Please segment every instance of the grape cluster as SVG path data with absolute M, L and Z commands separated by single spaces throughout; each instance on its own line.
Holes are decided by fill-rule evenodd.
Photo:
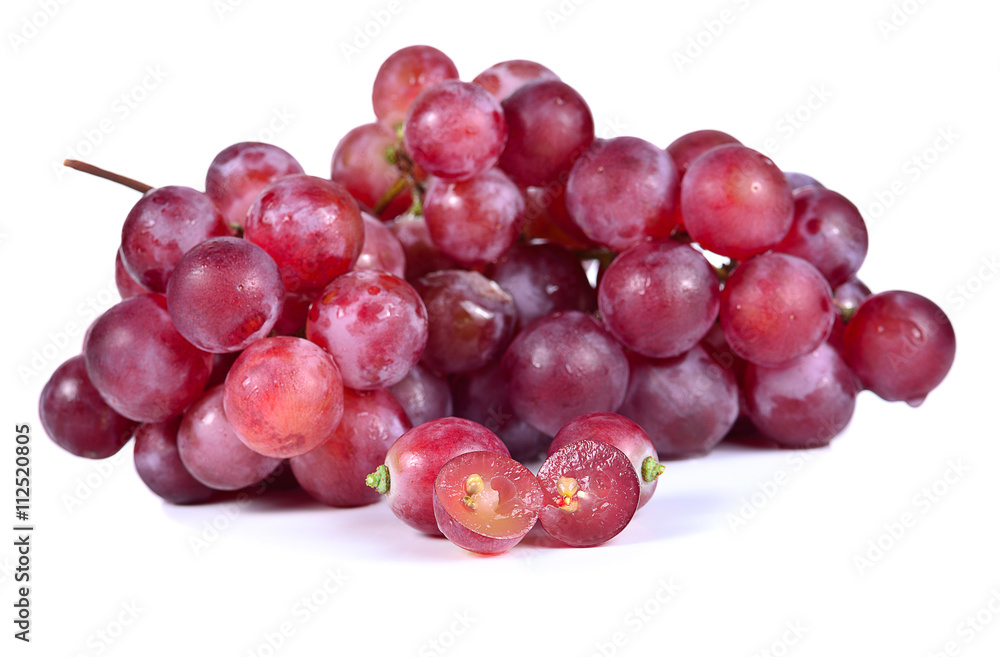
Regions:
M 196 503 L 264 482 L 294 482 L 316 499 L 335 508 L 368 505 L 384 497 L 395 514 L 417 531 L 444 535 L 467 550 L 489 554 L 508 551 L 537 523 L 559 543 L 590 547 L 616 536 L 650 498 L 665 467 L 659 461 L 704 455 L 726 437 L 763 446 L 801 448 L 825 446 L 847 426 L 861 390 L 916 406 L 944 379 L 955 357 L 955 332 L 942 310 L 923 296 L 898 290 L 873 294 L 856 276 L 869 247 L 866 228 L 855 205 L 808 176 L 783 172 L 770 159 L 721 131 L 705 130 L 683 135 L 664 149 L 637 137 L 596 138 L 590 109 L 580 94 L 543 65 L 523 60 L 501 62 L 465 83 L 450 58 L 432 47 L 413 46 L 390 55 L 376 76 L 372 97 L 376 120 L 351 130 L 334 149 L 330 178 L 310 176 L 285 150 L 262 143 L 238 143 L 223 150 L 208 167 L 204 192 L 184 187 L 147 188 L 124 222 L 114 273 L 123 300 L 96 320 L 87 332 L 82 353 L 59 367 L 41 392 L 40 418 L 51 439 L 76 456 L 110 457 L 134 437 L 135 468 L 152 491 L 173 504 Z M 545 454 L 535 473 L 524 467 Z

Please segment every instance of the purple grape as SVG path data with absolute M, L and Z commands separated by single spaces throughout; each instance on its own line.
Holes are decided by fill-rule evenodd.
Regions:
M 428 421 L 453 415 L 453 401 L 449 385 L 447 380 L 421 365 L 417 363 L 402 380 L 388 388 L 404 409 L 412 425 L 416 426 Z
M 121 255 L 126 269 L 133 279 L 149 290 L 160 293 L 164 292 L 171 273 L 176 264 L 189 249 L 209 238 L 231 235 L 231 231 L 220 212 L 206 195 L 188 187 L 169 186 L 151 190 L 140 199 L 128 214 L 122 229 Z
M 239 439 L 234 428 L 227 418 L 223 404 L 223 386 L 218 386 L 209 390 L 184 412 L 177 434 L 177 450 L 185 467 L 199 482 L 213 489 L 233 491 L 262 482 L 278 468 L 282 461 L 254 452 Z
M 437 371 L 448 373 L 469 372 L 481 367 L 500 356 L 512 337 L 517 318 L 513 300 L 499 285 L 476 272 L 459 270 L 445 270 L 431 273 L 415 282 L 414 286 L 426 305 L 429 326 L 428 339 L 422 359 L 427 366 Z
M 736 378 L 732 370 L 719 365 L 699 344 L 683 355 L 663 360 L 651 360 L 632 353 L 629 359 L 631 373 L 626 397 L 618 412 L 639 424 L 648 433 L 656 448 L 660 459 L 678 459 L 705 455 L 725 436 L 739 415 L 739 391 Z
M 373 271 L 353 271 L 338 277 L 325 288 L 312 304 L 306 326 L 306 337 L 333 355 L 346 387 L 361 391 L 381 388 L 399 382 L 420 359 L 428 339 L 428 314 L 417 291 L 401 278 L 385 272 Z
M 598 303 L 605 327 L 625 346 L 647 357 L 662 358 L 679 355 L 698 343 L 714 323 L 719 311 L 719 282 L 715 271 L 705 257 L 686 244 L 667 239 L 643 242 L 622 253 L 606 270 L 598 288 Z
M 588 238 L 600 245 L 615 251 L 622 251 L 647 239 L 668 237 L 674 228 L 676 207 L 679 202 L 679 175 L 669 155 L 652 143 L 633 137 L 618 137 L 610 140 L 597 140 L 575 161 L 566 185 L 566 205 L 570 215 Z
M 624 399 L 629 377 L 628 362 L 620 346 L 608 332 L 603 329 L 593 317 L 578 311 L 562 311 L 538 319 L 522 331 L 512 342 L 503 357 L 502 364 L 508 383 L 508 394 L 511 406 L 517 414 L 538 430 L 548 435 L 555 435 L 564 424 L 584 413 L 598 411 L 615 412 Z
M 213 362 L 212 355 L 195 347 L 178 332 L 169 316 L 165 297 L 158 294 L 146 294 L 125 300 L 105 312 L 93 325 L 85 345 L 85 356 L 88 376 L 106 403 L 122 415 L 139 422 L 161 422 L 180 413 L 201 395 L 210 376 Z
M 41 391 L 39 403 L 39 417 L 45 431 L 52 440 L 63 449 L 77 456 L 94 459 L 108 458 L 118 452 L 133 435 L 137 423 L 122 416 L 106 404 L 88 378 L 84 357 L 80 355 L 71 358 L 57 368 Z
M 843 339 L 845 360 L 865 388 L 888 401 L 905 401 L 914 407 L 922 403 L 928 393 L 941 383 L 950 369 L 956 353 L 956 339 L 953 327 L 942 309 L 925 297 L 906 291 L 887 291 L 869 297 L 861 304 L 847 325 Z
M 176 416 L 163 422 L 143 424 L 136 430 L 133 456 L 136 470 L 139 476 L 151 491 L 168 502 L 174 504 L 194 504 L 208 501 L 216 494 L 214 490 L 201 483 L 191 475 L 182 462 L 177 447 L 177 437 L 181 416 Z
M 221 353 L 240 351 L 269 333 L 279 318 L 284 304 L 284 285 L 276 263 L 264 250 L 249 241 L 232 237 L 221 237 L 207 240 L 188 251 L 177 264 L 167 286 L 166 300 L 171 319 L 179 332 L 196 347 L 208 352 Z
M 404 123 L 404 144 L 413 161 L 429 174 L 449 180 L 466 180 L 484 173 L 498 162 L 507 137 L 507 126 L 500 104 L 492 95 L 480 86 L 457 80 L 444 80 L 424 90 L 411 104 Z
M 762 434 L 782 447 L 795 449 L 825 446 L 846 427 L 853 414 L 858 385 L 854 375 L 832 346 L 822 343 L 815 351 L 780 367 L 763 367 L 753 364 L 748 366 L 743 383 L 747 414 Z

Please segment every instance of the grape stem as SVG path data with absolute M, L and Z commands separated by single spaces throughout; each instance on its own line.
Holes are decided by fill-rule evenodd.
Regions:
M 106 170 L 81 161 L 71 159 L 67 159 L 62 163 L 66 167 L 115 182 L 142 193 L 146 193 L 154 188 L 144 183 L 135 180 Z
M 833 304 L 840 317 L 844 324 L 846 324 L 851 320 L 857 309 L 856 307 L 846 307 L 836 299 L 834 299 Z
M 657 461 L 654 457 L 648 456 L 642 461 L 642 480 L 648 483 L 657 479 L 665 470 L 664 466 Z
M 389 471 L 386 465 L 382 464 L 377 467 L 376 471 L 366 476 L 366 485 L 374 489 L 380 494 L 385 494 L 389 491 L 390 485 Z

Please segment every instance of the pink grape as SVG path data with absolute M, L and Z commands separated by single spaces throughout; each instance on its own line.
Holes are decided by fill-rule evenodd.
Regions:
M 380 123 L 393 130 L 402 123 L 412 102 L 424 89 L 446 79 L 458 78 L 458 71 L 452 60 L 439 50 L 429 46 L 418 45 L 401 49 L 392 54 L 384 61 L 376 75 L 373 87 L 372 100 L 374 112 Z
M 598 288 L 598 303 L 605 326 L 625 346 L 647 357 L 660 358 L 676 356 L 690 349 L 704 336 L 714 323 L 719 311 L 719 282 L 715 271 L 705 257 L 687 245 L 669 239 L 642 242 L 619 255 L 606 270 Z
M 624 399 L 629 377 L 628 363 L 625 354 L 613 337 L 590 316 L 578 311 L 561 311 L 538 319 L 522 331 L 511 343 L 503 357 L 502 364 L 509 385 L 508 392 L 510 403 L 515 412 L 535 428 L 548 435 L 555 435 L 564 424 L 584 413 L 595 411 L 615 412 Z
M 366 478 L 367 485 L 385 495 L 390 508 L 397 517 L 418 531 L 433 535 L 440 535 L 434 513 L 433 496 L 434 481 L 442 466 L 456 456 L 467 452 L 486 451 L 509 456 L 509 452 L 499 438 L 485 427 L 469 420 L 450 417 L 431 421 L 416 426 L 405 433 L 389 447 L 384 463 Z
M 165 298 L 158 294 L 147 294 L 126 299 L 105 312 L 93 325 L 85 345 L 86 368 L 89 378 L 107 404 L 126 417 L 139 422 L 161 422 L 180 413 L 203 393 L 212 369 L 212 355 L 195 347 L 179 333 L 170 319 Z
M 193 477 L 183 464 L 177 448 L 177 437 L 181 416 L 176 416 L 163 422 L 143 424 L 136 429 L 133 457 L 136 470 L 142 480 L 151 491 L 171 504 L 196 504 L 210 500 L 216 493 L 213 489 L 206 486 Z
M 491 93 L 497 100 L 502 101 L 526 83 L 538 80 L 559 80 L 558 76 L 546 67 L 533 61 L 525 60 L 509 60 L 501 62 L 490 67 L 475 77 L 472 82 L 482 87 Z
M 101 397 L 88 378 L 84 357 L 79 355 L 71 358 L 58 367 L 42 389 L 39 402 L 39 417 L 46 434 L 61 448 L 77 456 L 94 459 L 102 459 L 115 455 L 130 439 L 138 423 L 115 412 Z
M 762 434 L 782 447 L 798 449 L 825 446 L 846 427 L 853 414 L 858 385 L 854 375 L 832 346 L 822 343 L 816 350 L 780 367 L 763 367 L 753 364 L 749 364 L 743 383 L 747 414 Z
M 664 238 L 670 236 L 675 224 L 675 208 L 679 202 L 679 175 L 669 155 L 652 143 L 633 137 L 618 137 L 613 139 L 595 141 L 576 161 L 571 170 L 566 187 L 566 205 L 570 215 L 587 237 L 600 245 L 615 251 L 622 251 L 649 238 Z
M 230 370 L 224 385 L 224 407 L 226 415 L 242 441 L 251 449 L 266 456 L 288 458 L 310 451 L 329 438 L 343 415 L 343 382 L 332 356 L 317 345 L 302 338 L 280 336 L 260 339 L 242 352 Z
M 177 449 L 185 468 L 202 484 L 217 490 L 236 490 L 262 482 L 279 467 L 281 460 L 262 455 L 248 448 L 240 439 L 226 415 L 223 405 L 223 386 L 218 386 L 207 391 L 184 412 L 177 434 Z
M 555 436 L 547 449 L 550 456 L 566 445 L 583 440 L 593 440 L 607 443 L 621 450 L 629 459 L 639 480 L 640 494 L 637 508 L 644 506 L 651 498 L 656 488 L 658 478 L 665 469 L 659 463 L 656 448 L 649 436 L 638 424 L 624 416 L 614 413 L 595 412 L 582 415 L 563 426 Z
M 504 455 L 483 451 L 477 451 L 458 455 L 442 466 L 435 478 L 433 489 L 433 505 L 437 527 L 442 534 L 459 547 L 481 554 L 499 554 L 507 551 L 519 542 L 531 529 L 537 520 L 539 510 L 544 503 L 544 493 L 535 475 L 518 462 Z
M 498 169 L 491 169 L 471 179 L 452 182 L 437 178 L 430 182 L 424 200 L 424 214 L 428 231 L 435 245 L 447 256 L 463 266 L 478 267 L 493 261 L 508 251 L 517 239 L 524 221 L 524 199 L 518 187 Z
M 413 161 L 429 174 L 449 180 L 465 180 L 484 173 L 497 163 L 507 138 L 507 126 L 500 103 L 482 87 L 457 80 L 445 80 L 425 89 L 413 102 L 404 121 L 404 144 Z
M 332 507 L 358 507 L 378 502 L 379 494 L 365 484 L 366 475 L 383 463 L 389 447 L 412 426 L 399 402 L 387 390 L 355 391 L 347 387 L 344 391 L 344 413 L 341 421 L 330 437 L 315 449 L 290 459 L 291 467 L 297 481 L 310 496 Z
M 216 156 L 207 171 L 205 184 L 206 194 L 219 209 L 228 224 L 243 227 L 248 209 L 257 195 L 269 184 L 286 176 L 305 173 L 302 166 L 286 151 L 274 145 L 257 142 L 241 142 L 227 147 Z
M 696 242 L 710 251 L 732 259 L 743 260 L 774 247 L 785 237 L 792 225 L 794 214 L 794 205 L 791 191 L 783 173 L 764 155 L 747 147 L 732 144 L 716 147 L 706 152 L 691 164 L 681 182 L 681 207 L 685 229 Z
M 406 264 L 405 252 L 402 245 L 387 225 L 366 213 L 361 213 L 364 224 L 364 244 L 361 252 L 354 266 L 354 270 L 379 270 L 401 277 L 405 276 Z
M 187 187 L 169 186 L 150 190 L 135 204 L 125 220 L 122 230 L 121 255 L 126 269 L 135 281 L 149 290 L 160 293 L 165 291 L 167 282 L 175 265 L 189 249 L 209 238 L 230 235 L 231 231 L 220 212 L 207 195 Z
M 738 266 L 728 278 L 721 295 L 720 320 L 726 339 L 736 353 L 745 360 L 765 366 L 781 366 L 814 350 L 830 335 L 835 317 L 829 284 L 819 271 L 805 260 L 781 253 L 769 253 L 754 257 Z
M 404 177 L 395 162 L 399 156 L 397 152 L 397 137 L 393 130 L 381 123 L 371 123 L 354 128 L 343 137 L 334 150 L 331 166 L 331 179 L 344 186 L 359 203 L 373 210 L 390 189 Z M 409 188 L 403 188 L 379 214 L 382 219 L 389 220 L 407 211 L 412 203 L 412 196 Z
M 275 262 L 264 250 L 249 241 L 232 237 L 220 237 L 207 240 L 189 250 L 177 264 L 167 286 L 166 300 L 171 319 L 179 332 L 196 347 L 208 352 L 221 353 L 240 351 L 269 333 L 279 318 L 283 308 L 285 293 L 281 275 Z
M 248 211 L 244 237 L 265 250 L 276 262 L 282 274 L 286 292 L 307 292 L 320 289 L 336 277 L 352 268 L 363 248 L 364 228 L 360 210 L 356 202 L 342 186 L 334 182 L 311 176 L 299 175 L 284 178 L 266 187 L 256 198 Z
M 942 309 L 925 297 L 909 292 L 895 290 L 879 293 L 867 298 L 856 311 L 847 326 L 843 337 L 845 361 L 855 373 L 864 387 L 887 401 L 904 401 L 913 406 L 919 405 L 945 378 L 955 358 L 956 340 L 954 329 Z
M 842 195 L 821 187 L 806 187 L 794 193 L 795 213 L 792 228 L 774 250 L 797 256 L 813 264 L 834 288 L 854 276 L 864 261 L 868 246 L 868 236 L 864 221 L 857 207 Z
M 549 456 L 539 469 L 537 478 L 545 493 L 546 503 L 539 512 L 539 521 L 550 536 L 571 546 L 588 547 L 604 543 L 620 533 L 629 523 L 638 507 L 639 495 L 639 480 L 628 457 L 610 443 L 584 439 L 566 445 Z
M 559 80 L 539 80 L 522 86 L 503 101 L 502 105 L 507 124 L 507 143 L 498 166 L 521 187 L 542 186 L 552 182 L 564 183 L 575 160 L 594 141 L 594 121 L 589 107 L 577 91 Z
M 306 337 L 333 355 L 346 387 L 361 390 L 382 388 L 399 382 L 420 359 L 428 339 L 428 314 L 417 291 L 403 279 L 381 271 L 353 271 L 338 277 L 323 290 L 312 304 L 306 326 Z

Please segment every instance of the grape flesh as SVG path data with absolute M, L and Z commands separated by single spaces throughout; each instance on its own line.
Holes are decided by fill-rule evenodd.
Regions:
M 390 386 L 389 390 L 402 406 L 413 426 L 432 420 L 453 415 L 453 401 L 451 391 L 447 380 L 418 363 L 407 374 L 401 381 Z
M 485 427 L 469 420 L 450 417 L 431 421 L 414 427 L 405 433 L 390 446 L 387 452 L 384 467 L 369 476 L 371 487 L 380 486 L 385 492 L 386 500 L 394 514 L 411 527 L 430 535 L 440 535 L 434 513 L 433 502 L 434 481 L 442 466 L 456 456 L 467 452 L 486 451 L 509 456 L 509 452 L 500 439 Z
M 306 337 L 333 355 L 346 387 L 358 390 L 368 390 L 385 387 L 401 381 L 420 358 L 428 339 L 428 315 L 420 296 L 406 281 L 389 273 L 377 271 L 353 271 L 338 277 L 323 290 L 312 304 L 306 326 Z
M 628 361 L 621 347 L 591 316 L 577 311 L 562 311 L 538 319 L 522 331 L 512 342 L 503 357 L 502 364 L 508 383 L 509 400 L 514 411 L 539 431 L 552 436 L 566 423 L 584 413 L 595 411 L 615 412 L 624 399 L 629 377 Z
M 284 178 L 266 187 L 254 201 L 247 214 L 245 237 L 265 250 L 276 262 L 282 274 L 286 292 L 306 292 L 319 290 L 336 277 L 352 268 L 363 248 L 364 228 L 358 204 L 340 184 L 317 177 L 298 175 Z
M 183 464 L 178 451 L 177 438 L 181 416 L 176 416 L 163 422 L 143 424 L 136 429 L 133 457 L 136 470 L 141 479 L 152 492 L 172 504 L 194 504 L 208 501 L 216 494 L 214 490 L 206 486 L 193 477 Z
M 843 339 L 845 360 L 858 377 L 864 387 L 887 401 L 905 401 L 915 407 L 923 402 L 928 393 L 939 385 L 947 374 L 954 360 L 956 349 L 955 331 L 943 310 L 930 300 L 920 295 L 903 291 L 887 291 L 869 297 L 859 307 L 847 325 Z
M 548 448 L 548 456 L 569 444 L 583 440 L 593 440 L 610 444 L 622 451 L 629 459 L 639 480 L 640 493 L 637 509 L 643 506 L 652 498 L 662 467 L 658 462 L 658 456 L 655 445 L 643 429 L 633 421 L 619 414 L 595 412 L 583 415 L 564 425 L 555 436 Z
M 651 360 L 632 353 L 629 360 L 631 374 L 625 400 L 618 412 L 634 421 L 646 431 L 656 448 L 660 459 L 679 459 L 705 455 L 722 440 L 735 422 L 740 413 L 739 390 L 735 374 L 712 358 L 700 344 L 685 353 L 671 359 Z
M 670 235 L 674 227 L 675 208 L 679 201 L 679 175 L 669 155 L 652 143 L 633 137 L 618 137 L 613 139 L 595 141 L 576 161 L 571 170 L 566 187 L 566 205 L 570 215 L 588 238 L 600 245 L 615 251 L 622 251 L 648 238 L 664 238 Z
M 177 450 L 185 467 L 199 482 L 213 489 L 233 491 L 262 482 L 278 468 L 282 460 L 262 455 L 250 449 L 239 439 L 234 428 L 227 418 L 223 405 L 223 386 L 218 386 L 207 391 L 184 412 L 177 434 Z
M 639 495 L 639 480 L 628 457 L 610 443 L 584 439 L 566 445 L 549 456 L 539 469 L 537 478 L 543 489 L 546 503 L 539 512 L 539 520 L 547 533 L 554 538 L 574 547 L 587 547 L 604 543 L 620 533 L 629 523 L 638 507 Z
M 289 460 L 296 480 L 309 495 L 329 506 L 345 508 L 362 506 L 378 502 L 378 492 L 365 485 L 365 476 L 384 462 L 389 447 L 404 433 L 412 427 L 400 403 L 387 390 L 357 391 L 346 388 L 344 392 L 344 413 L 341 421 L 330 437 L 315 449 Z
M 509 60 L 501 62 L 490 67 L 475 77 L 472 82 L 482 87 L 491 93 L 498 101 L 502 101 L 526 83 L 538 80 L 559 80 L 558 76 L 546 67 L 536 62 L 528 60 Z
M 103 459 L 114 455 L 130 440 L 137 425 L 135 421 L 125 418 L 106 404 L 88 378 L 84 357 L 80 355 L 71 358 L 57 368 L 41 391 L 39 403 L 39 417 L 46 434 L 63 449 L 77 456 L 93 459 Z
M 535 475 L 515 460 L 501 454 L 479 451 L 459 455 L 444 464 L 436 476 L 433 489 L 433 502 L 436 524 L 441 533 L 453 543 L 467 550 L 481 554 L 499 554 L 512 548 L 529 532 L 537 520 L 539 510 L 544 503 L 544 493 Z
M 507 138 L 507 126 L 500 103 L 482 87 L 457 80 L 446 80 L 429 87 L 416 98 L 408 111 L 404 126 L 404 145 L 415 163 L 428 173 L 447 180 L 466 180 L 485 172 L 497 163 Z
M 240 351 L 269 333 L 279 318 L 283 308 L 285 293 L 281 275 L 275 262 L 264 250 L 247 240 L 231 237 L 221 237 L 207 240 L 189 250 L 177 264 L 167 286 L 167 307 L 174 325 L 185 338 L 200 349 L 214 353 L 223 353 Z
M 270 183 L 290 175 L 303 174 L 304 170 L 295 158 L 286 151 L 271 144 L 256 142 L 241 142 L 228 147 L 218 154 L 208 168 L 205 185 L 206 194 L 219 209 L 228 224 L 243 227 L 248 210 L 255 197 Z
M 260 339 L 242 352 L 228 373 L 224 386 L 224 407 L 226 415 L 242 441 L 251 449 L 263 455 L 278 458 L 290 458 L 310 451 L 329 438 L 343 415 L 343 382 L 332 356 L 314 343 L 295 337 L 280 336 Z
M 681 182 L 681 207 L 685 229 L 695 241 L 708 250 L 731 259 L 744 260 L 755 254 L 764 252 L 779 243 L 791 228 L 794 215 L 794 205 L 791 191 L 783 173 L 763 154 L 743 146 L 733 144 L 716 147 L 706 152 L 691 164 Z
M 783 365 L 816 349 L 830 335 L 835 317 L 830 286 L 820 272 L 805 260 L 782 253 L 767 253 L 748 260 L 735 269 L 729 277 L 721 294 L 720 321 L 727 341 L 738 355 L 748 361 L 765 366 Z
M 84 348 L 88 376 L 106 403 L 122 415 L 138 422 L 161 422 L 180 413 L 203 393 L 211 372 L 213 362 L 212 355 L 199 349 L 186 340 L 176 329 L 169 316 L 165 297 L 158 294 L 146 294 L 122 301 L 99 317 L 91 328 Z
M 598 303 L 605 327 L 625 346 L 647 357 L 662 358 L 679 355 L 697 344 L 714 323 L 719 311 L 719 282 L 715 271 L 705 257 L 686 244 L 667 239 L 643 242 L 620 254 L 605 271 L 598 288 Z
M 845 428 L 853 415 L 858 385 L 854 375 L 832 346 L 823 343 L 815 351 L 780 367 L 770 368 L 749 364 L 743 383 L 747 414 L 763 435 L 782 447 L 798 449 L 825 446 Z
M 866 256 L 868 245 L 868 236 L 864 221 L 857 207 L 842 195 L 824 188 L 809 186 L 794 193 L 795 212 L 792 228 L 774 250 L 802 258 L 815 266 L 826 278 L 833 288 L 852 278 L 860 268 Z
M 523 328 L 539 317 L 561 310 L 573 310 L 591 312 L 597 308 L 596 293 L 590 284 L 580 261 L 571 251 L 552 243 L 520 243 L 513 247 L 497 261 L 491 272 L 491 278 L 510 294 L 517 310 L 519 325 Z
M 415 282 L 414 286 L 426 305 L 429 327 L 427 344 L 422 357 L 423 362 L 433 370 L 448 373 L 468 372 L 478 369 L 501 355 L 511 339 L 517 319 L 515 307 L 511 296 L 497 284 L 476 272 L 460 270 L 446 270 L 431 273 Z
M 149 290 L 160 293 L 165 291 L 167 282 L 176 264 L 189 249 L 209 238 L 231 235 L 231 231 L 220 212 L 206 195 L 188 187 L 168 186 L 150 190 L 135 204 L 127 216 L 122 229 L 121 256 L 126 269 L 135 281 Z
M 367 213 L 361 213 L 364 224 L 364 242 L 362 250 L 354 266 L 354 270 L 373 270 L 384 271 L 399 277 L 404 277 L 406 269 L 406 259 L 403 247 L 387 225 Z
M 524 221 L 525 202 L 521 191 L 503 172 L 494 168 L 468 180 L 455 182 L 436 178 L 429 184 L 424 200 L 424 215 L 430 237 L 441 252 L 464 267 L 479 267 L 496 259 L 508 251 L 517 239 Z
M 590 109 L 580 94 L 568 85 L 558 80 L 540 80 L 523 85 L 503 101 L 502 105 L 507 124 L 507 143 L 498 165 L 521 187 L 542 186 L 552 182 L 564 183 L 575 160 L 594 140 L 594 122 Z
M 331 179 L 344 186 L 359 203 L 373 210 L 388 191 L 401 180 L 402 174 L 394 162 L 397 157 L 397 137 L 393 130 L 380 123 L 371 123 L 354 128 L 343 137 L 334 150 L 331 166 Z M 403 188 L 378 215 L 383 219 L 389 220 L 405 212 L 412 203 L 412 196 L 408 188 Z
M 392 54 L 384 61 L 376 75 L 373 87 L 372 100 L 374 112 L 380 123 L 393 130 L 402 123 L 412 102 L 425 89 L 443 80 L 458 78 L 458 71 L 453 61 L 441 51 L 429 46 L 418 45 L 401 49 Z

